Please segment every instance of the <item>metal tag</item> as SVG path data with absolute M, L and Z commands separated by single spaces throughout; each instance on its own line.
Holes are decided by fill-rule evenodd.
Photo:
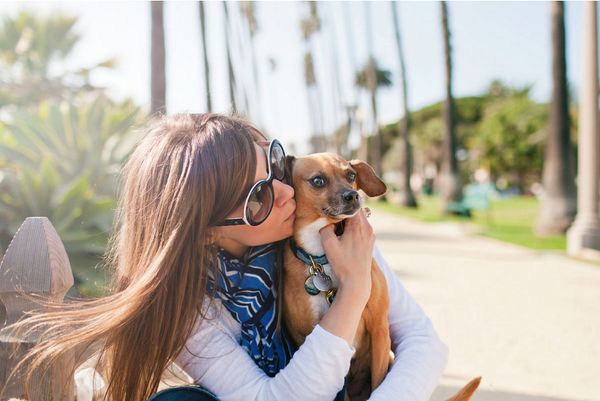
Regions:
M 337 291 L 337 289 L 330 289 L 326 294 L 325 298 L 326 298 L 327 303 L 330 307 L 333 302 Z
M 305 280 L 304 287 L 306 292 L 311 296 L 318 295 L 320 292 L 315 286 L 313 282 L 313 276 L 311 275 Z
M 317 274 L 313 276 L 313 283 L 316 288 L 321 291 L 328 291 L 332 286 L 332 282 L 330 277 L 325 274 L 321 273 L 317 273 Z

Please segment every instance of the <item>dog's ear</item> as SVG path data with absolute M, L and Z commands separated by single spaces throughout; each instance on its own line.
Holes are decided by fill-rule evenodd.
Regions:
M 357 171 L 357 181 L 358 187 L 371 197 L 382 195 L 387 191 L 387 187 L 383 181 L 376 175 L 374 169 L 364 161 L 355 159 L 349 162 L 352 167 Z
M 291 187 L 293 184 L 293 166 L 296 159 L 295 156 L 291 155 L 286 155 L 285 162 L 285 178 L 286 184 L 290 185 Z

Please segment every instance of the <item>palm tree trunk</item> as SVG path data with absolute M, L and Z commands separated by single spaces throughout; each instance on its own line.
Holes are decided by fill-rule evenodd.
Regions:
M 362 130 L 363 125 L 359 118 L 362 118 L 362 114 L 359 107 L 361 89 L 359 85 L 355 82 L 353 87 L 354 91 L 351 105 L 346 108 L 347 112 L 348 126 L 348 138 L 354 129 L 358 134 L 360 139 L 357 155 L 358 159 L 366 160 L 366 157 L 360 156 L 366 153 L 366 149 L 362 149 L 365 143 Z M 343 21 L 344 23 L 345 36 L 347 41 L 346 45 L 348 49 L 353 49 L 355 42 L 353 28 L 353 23 L 350 12 L 350 3 L 345 1 L 342 5 L 344 13 Z M 349 51 L 349 63 L 352 69 L 352 76 L 356 76 L 358 73 L 358 63 L 356 59 L 356 52 Z
M 366 28 L 367 44 L 370 54 L 368 63 L 367 74 L 367 85 L 370 92 L 371 100 L 371 106 L 373 121 L 373 135 L 371 139 L 371 147 L 370 149 L 371 163 L 377 176 L 382 177 L 381 152 L 381 133 L 379 127 L 377 108 L 377 81 L 375 61 L 372 53 L 373 45 L 371 23 L 370 3 L 366 2 L 365 5 Z
M 587 1 L 584 6 L 583 41 L 583 63 L 582 86 L 579 105 L 578 144 L 577 214 L 574 222 L 567 232 L 567 252 L 572 256 L 585 258 L 595 251 L 600 251 L 600 222 L 598 215 L 600 172 L 600 138 L 598 134 L 598 80 L 598 37 L 597 4 L 593 1 Z
M 413 161 L 412 148 L 409 135 L 410 121 L 410 115 L 408 107 L 408 93 L 405 64 L 403 54 L 400 33 L 400 26 L 397 14 L 397 6 L 394 8 L 394 2 L 390 2 L 393 18 L 397 45 L 400 64 L 404 115 L 403 119 L 399 121 L 399 133 L 404 145 L 404 164 L 403 181 L 404 187 L 402 203 L 405 207 L 416 207 L 418 206 L 413 192 L 410 183 L 413 167 Z
M 307 89 L 307 96 L 309 116 L 312 124 L 312 134 L 310 140 L 313 152 L 322 152 L 326 150 L 326 145 L 323 134 L 324 133 L 323 126 L 321 97 L 316 74 L 314 67 L 313 54 L 312 37 L 320 28 L 320 23 L 318 18 L 317 2 L 306 2 L 309 8 L 309 13 L 306 19 L 301 21 L 301 28 L 304 41 L 305 52 L 304 61 L 305 84 Z
M 224 0 L 222 3 L 223 5 L 225 21 L 225 35 L 226 53 L 227 59 L 228 77 L 229 91 L 231 110 L 235 114 L 237 111 L 235 96 L 235 77 L 231 55 L 231 50 L 230 35 L 229 31 L 230 27 L 230 22 L 227 4 Z
M 446 210 L 450 202 L 456 202 L 461 200 L 462 194 L 460 178 L 458 171 L 458 164 L 456 156 L 456 135 L 455 131 L 456 121 L 456 117 L 454 101 L 452 93 L 452 65 L 450 35 L 448 20 L 447 6 L 445 1 L 441 1 L 441 9 L 445 58 L 446 86 L 446 98 L 443 109 L 444 121 L 444 154 L 442 168 L 442 188 L 441 188 Z
M 370 150 L 371 162 L 376 174 L 380 177 L 382 176 L 381 155 L 381 133 L 379 128 L 377 102 L 377 93 L 376 72 L 375 63 L 373 57 L 370 57 L 368 68 L 368 76 L 371 106 L 373 121 L 373 134 L 371 138 L 371 145 Z
M 247 21 L 250 54 L 253 78 L 253 85 L 255 96 L 255 115 L 253 119 L 258 126 L 262 126 L 262 102 L 261 89 L 259 81 L 259 76 L 258 65 L 256 57 L 256 53 L 254 37 L 258 29 L 255 13 L 255 3 L 252 1 L 245 1 L 240 3 L 242 13 L 246 18 L 246 23 Z
M 552 235 L 564 233 L 573 221 L 577 209 L 574 170 L 574 158 L 572 152 L 570 137 L 565 47 L 564 2 L 560 1 L 551 1 L 552 25 L 553 71 L 553 91 L 550 109 L 550 123 L 544 158 L 543 182 L 544 194 L 541 199 L 539 215 L 535 227 L 535 232 L 541 235 Z
M 237 104 L 237 113 L 246 118 L 250 118 L 251 115 L 250 110 L 250 102 L 247 94 L 252 90 L 248 88 L 248 81 L 245 77 L 246 67 L 241 72 L 238 70 L 241 75 L 237 76 L 235 89 L 238 95 L 239 104 Z M 246 37 L 242 29 L 233 29 L 229 32 L 234 35 L 233 39 L 230 43 L 231 47 L 231 55 L 238 54 L 242 61 L 242 64 L 245 65 L 245 47 L 244 45 Z M 234 18 L 231 27 L 235 27 L 240 25 L 239 21 L 235 21 L 235 12 L 233 15 Z M 244 10 L 240 5 L 240 11 L 243 17 Z
M 208 54 L 207 44 L 206 29 L 206 25 L 204 3 L 203 1 L 199 1 L 199 8 L 200 24 L 202 40 L 203 50 L 204 71 L 205 83 L 206 104 L 208 113 L 212 111 L 211 93 L 210 86 L 210 72 Z
M 347 135 L 349 126 L 342 122 L 340 116 L 340 110 L 345 110 L 345 106 L 343 103 L 343 95 L 340 80 L 341 73 L 339 64 L 340 56 L 338 51 L 340 47 L 337 42 L 334 23 L 335 15 L 331 8 L 334 3 L 328 3 L 329 9 L 329 13 L 327 13 L 329 20 L 328 28 L 327 32 L 329 37 L 330 61 L 333 71 L 333 79 L 331 79 L 332 87 L 331 91 L 332 95 L 334 127 L 340 124 L 340 129 L 334 128 L 333 135 L 333 142 L 336 153 L 347 157 L 346 146 L 348 137 Z
M 163 1 L 153 1 L 151 4 L 151 109 L 151 114 L 166 113 L 166 93 L 165 54 L 164 26 L 163 13 Z

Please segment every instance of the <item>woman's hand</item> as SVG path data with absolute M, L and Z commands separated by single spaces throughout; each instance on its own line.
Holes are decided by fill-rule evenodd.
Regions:
M 340 287 L 351 287 L 355 290 L 362 289 L 370 293 L 371 281 L 371 270 L 372 256 L 375 237 L 373 230 L 366 218 L 364 210 L 362 208 L 356 215 L 345 220 L 345 226 L 344 233 L 338 238 L 334 232 L 334 224 L 329 225 L 320 230 L 322 244 L 328 259 L 329 263 L 340 282 Z
M 372 228 L 366 219 L 363 209 L 353 217 L 346 220 L 344 233 L 339 237 L 335 236 L 333 224 L 325 227 L 320 231 L 322 241 L 328 260 L 340 283 L 335 299 L 329 310 L 320 321 L 320 326 L 332 333 L 345 339 L 350 346 L 354 346 L 354 339 L 362 313 L 370 295 L 371 287 L 371 272 L 372 254 L 375 236 Z

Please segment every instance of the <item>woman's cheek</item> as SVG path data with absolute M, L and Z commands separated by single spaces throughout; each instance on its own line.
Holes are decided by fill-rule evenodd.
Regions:
M 294 219 L 289 219 L 284 226 L 286 229 L 286 231 L 285 236 L 288 237 L 293 235 L 294 223 Z

